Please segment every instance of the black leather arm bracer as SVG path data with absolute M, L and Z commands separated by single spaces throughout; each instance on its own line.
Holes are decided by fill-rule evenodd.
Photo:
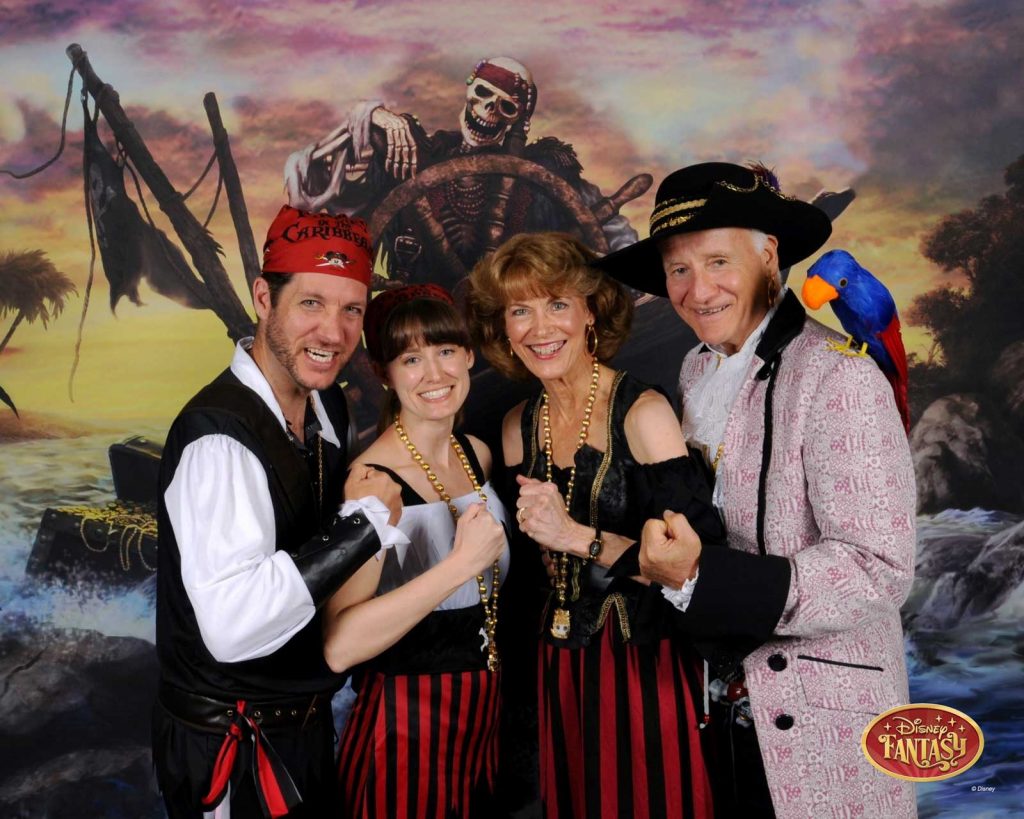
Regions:
M 318 535 L 290 554 L 317 608 L 327 601 L 339 587 L 343 584 L 381 548 L 380 540 L 372 524 L 365 514 L 358 513 L 345 517 L 335 516 L 326 534 Z

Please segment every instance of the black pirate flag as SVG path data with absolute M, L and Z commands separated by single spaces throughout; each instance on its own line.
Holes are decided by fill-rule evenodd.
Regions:
M 86 182 L 104 271 L 110 285 L 110 304 L 112 312 L 121 298 L 126 296 L 137 305 L 142 305 L 137 289 L 143 275 L 156 292 L 187 307 L 198 309 L 209 307 L 205 286 L 193 273 L 180 250 L 159 230 L 144 221 L 135 202 L 128 198 L 125 187 L 123 166 L 113 159 L 99 138 L 95 122 L 86 111 L 85 128 Z

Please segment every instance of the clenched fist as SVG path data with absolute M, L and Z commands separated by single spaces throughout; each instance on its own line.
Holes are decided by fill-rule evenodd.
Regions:
M 639 562 L 642 575 L 653 582 L 672 589 L 680 589 L 686 580 L 691 579 L 696 573 L 702 548 L 700 539 L 684 515 L 666 510 L 663 519 L 649 519 L 643 527 Z
M 463 562 L 469 578 L 479 575 L 499 558 L 506 545 L 505 529 L 487 509 L 485 504 L 472 504 L 458 519 L 452 553 L 453 558 Z

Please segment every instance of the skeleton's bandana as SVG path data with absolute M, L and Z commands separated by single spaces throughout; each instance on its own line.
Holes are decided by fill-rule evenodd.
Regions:
M 536 104 L 536 88 L 520 75 L 491 62 L 483 61 L 477 65 L 470 80 L 483 79 L 518 100 L 521 110 L 527 118 L 531 117 Z
M 264 247 L 263 272 L 289 274 L 304 272 L 321 273 L 354 279 L 370 287 L 372 268 L 372 250 L 366 223 L 362 220 L 344 215 L 312 214 L 284 205 L 269 229 Z

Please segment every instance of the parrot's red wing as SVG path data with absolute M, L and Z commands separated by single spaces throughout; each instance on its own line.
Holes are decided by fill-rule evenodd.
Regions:
M 898 315 L 894 315 L 892 319 L 885 329 L 877 335 L 887 352 L 894 366 L 894 371 L 886 374 L 893 390 L 896 404 L 908 435 L 910 428 L 910 419 L 908 393 L 908 368 L 906 354 L 902 339 Z

